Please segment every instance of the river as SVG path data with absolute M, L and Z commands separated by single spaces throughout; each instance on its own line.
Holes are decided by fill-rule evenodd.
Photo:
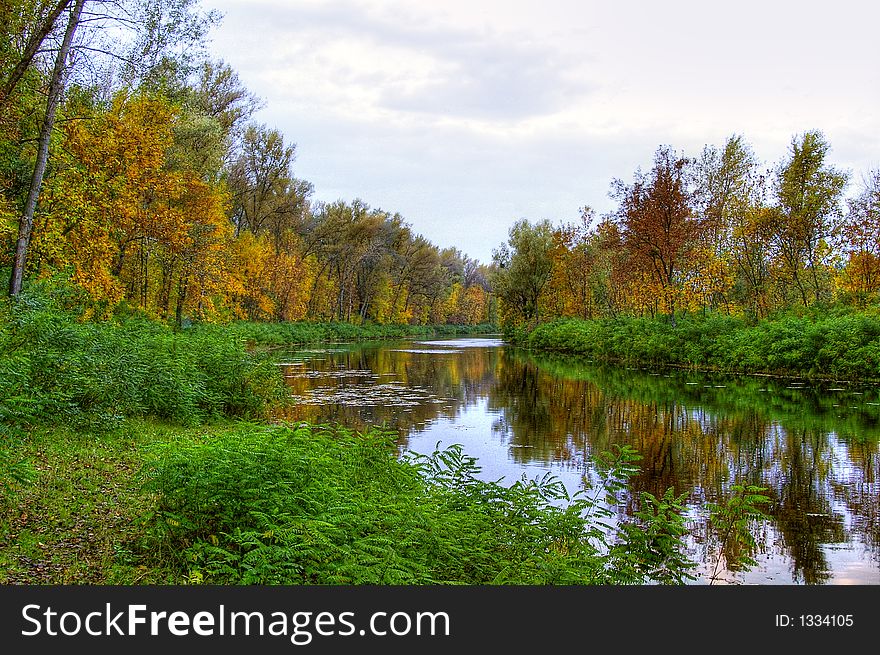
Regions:
M 477 458 L 483 479 L 511 482 L 552 473 L 573 493 L 594 477 L 594 455 L 626 443 L 641 453 L 640 470 L 630 481 L 628 498 L 619 508 L 621 515 L 631 513 L 642 490 L 659 496 L 669 487 L 687 496 L 688 554 L 698 566 L 696 584 L 880 584 L 880 390 L 877 386 L 835 381 L 814 382 L 758 376 L 736 376 L 603 365 L 516 349 L 493 337 L 324 345 L 282 352 L 281 365 L 295 403 L 288 419 L 340 424 L 357 429 L 383 425 L 397 433 L 401 451 L 430 453 L 437 447 L 461 444 L 466 454 Z M 706 504 L 723 502 L 737 482 L 765 486 L 767 519 L 751 525 L 758 547 L 755 566 L 747 571 L 726 571 L 718 555 Z

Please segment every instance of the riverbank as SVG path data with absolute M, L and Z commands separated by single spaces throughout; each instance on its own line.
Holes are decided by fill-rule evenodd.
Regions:
M 270 413 L 288 398 L 278 366 L 264 354 L 250 350 L 236 329 L 198 327 L 179 332 L 143 317 L 93 323 L 40 298 L 30 303 L 3 306 L 0 330 L 0 584 L 621 584 L 686 581 L 690 567 L 676 538 L 684 528 L 674 498 L 647 499 L 641 512 L 606 544 L 594 521 L 604 517 L 595 497 L 568 499 L 562 486 L 550 479 L 507 486 L 476 479 L 476 462 L 454 447 L 426 457 L 401 458 L 388 433 L 372 428 L 359 433 L 322 425 L 270 423 Z M 609 490 L 634 471 L 634 453 L 623 449 L 606 468 Z M 635 526 L 656 525 L 655 533 Z
M 399 461 L 387 435 L 375 430 L 357 435 L 338 428 L 299 425 L 295 428 L 223 421 L 189 429 L 153 421 L 131 420 L 109 432 L 97 433 L 58 427 L 32 430 L 17 452 L 33 463 L 30 483 L 7 489 L 0 507 L 0 584 L 457 584 L 583 584 L 609 581 L 597 553 L 583 537 L 584 525 L 574 509 L 561 509 L 550 504 L 555 489 L 533 485 L 510 489 L 477 481 L 468 475 L 469 463 L 451 451 L 441 461 Z
M 209 333 L 216 333 L 239 338 L 253 345 L 292 345 L 320 343 L 382 340 L 408 338 L 427 338 L 495 334 L 499 333 L 499 328 L 495 324 L 461 325 L 444 324 L 440 325 L 377 324 L 358 325 L 341 322 L 280 322 L 276 323 L 241 321 L 223 325 L 211 324 L 201 324 L 191 328 L 194 332 Z
M 511 331 L 504 335 L 511 343 L 536 350 L 576 355 L 600 361 L 653 366 L 666 366 L 708 371 L 857 380 L 880 380 L 880 315 L 875 311 L 857 311 L 847 308 L 833 308 L 825 311 L 816 310 L 798 315 L 784 314 L 752 323 L 743 318 L 717 314 L 698 314 L 676 317 L 674 324 L 668 317 L 652 319 L 627 317 L 594 320 L 564 319 L 539 325 L 529 332 Z

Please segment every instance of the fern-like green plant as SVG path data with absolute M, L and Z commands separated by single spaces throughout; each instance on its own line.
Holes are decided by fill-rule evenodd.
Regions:
M 696 566 L 685 553 L 683 537 L 688 533 L 684 518 L 686 493 L 677 497 L 671 487 L 660 498 L 646 492 L 641 493 L 641 508 L 635 513 L 636 521 L 624 523 L 619 528 L 618 541 L 611 550 L 611 560 L 624 581 L 639 581 L 646 579 L 663 584 L 681 584 L 696 577 L 689 572 Z
M 757 563 L 755 556 L 758 545 L 754 537 L 753 530 L 755 522 L 767 519 L 766 515 L 759 507 L 770 502 L 769 497 L 764 494 L 766 488 L 754 485 L 734 484 L 731 487 L 732 495 L 722 504 L 712 503 L 706 504 L 710 514 L 710 523 L 717 539 L 717 557 L 709 578 L 711 585 L 718 581 L 723 572 L 722 565 L 729 571 L 742 571 L 752 567 Z

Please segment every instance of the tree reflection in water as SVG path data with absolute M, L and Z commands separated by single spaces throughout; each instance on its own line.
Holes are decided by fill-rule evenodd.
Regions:
M 493 425 L 492 438 L 504 445 L 505 461 L 492 463 L 514 481 L 525 468 L 580 468 L 580 475 L 590 476 L 591 457 L 616 445 L 629 444 L 642 454 L 641 467 L 617 511 L 632 515 L 641 491 L 660 496 L 669 487 L 688 495 L 692 555 L 711 571 L 717 557 L 713 527 L 706 519 L 705 503 L 723 503 L 734 483 L 764 486 L 771 502 L 762 509 L 771 517 L 768 524 L 755 525 L 755 536 L 767 559 L 784 559 L 790 571 L 786 582 L 812 584 L 834 582 L 835 577 L 861 583 L 880 584 L 880 523 L 878 519 L 880 408 L 876 389 L 840 383 L 807 383 L 761 377 L 736 377 L 676 371 L 660 372 L 576 362 L 570 358 L 534 354 L 478 339 L 343 347 L 295 354 L 299 361 L 283 367 L 298 403 L 285 418 L 315 422 L 338 422 L 357 429 L 383 424 L 399 433 L 401 448 L 434 425 L 453 426 L 465 412 L 482 407 Z M 836 553 L 844 552 L 861 564 L 836 574 Z M 468 449 L 468 434 L 454 435 Z M 748 580 L 765 582 L 759 575 Z

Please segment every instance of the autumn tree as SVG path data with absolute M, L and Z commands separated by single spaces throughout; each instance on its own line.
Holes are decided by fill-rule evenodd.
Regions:
M 248 230 L 257 235 L 267 231 L 273 214 L 285 212 L 284 197 L 291 178 L 291 168 L 296 147 L 286 145 L 280 132 L 261 124 L 249 126 L 244 135 L 240 155 L 230 170 L 229 183 L 234 195 L 233 221 L 238 235 L 242 230 Z
M 656 151 L 652 170 L 648 173 L 637 172 L 633 183 L 628 185 L 617 179 L 613 184 L 613 194 L 620 202 L 617 220 L 631 264 L 642 276 L 645 282 L 653 284 L 660 310 L 674 315 L 677 305 L 681 303 L 682 274 L 687 258 L 698 238 L 700 227 L 691 204 L 691 196 L 687 186 L 687 172 L 688 160 L 675 154 L 668 147 L 661 147 Z
M 22 22 L 30 30 L 12 59 L 16 62 L 5 75 L 2 88 L 3 106 L 50 36 L 57 32 L 60 38 L 50 73 L 45 76 L 46 97 L 27 194 L 22 204 L 9 287 L 10 296 L 20 294 L 42 186 L 49 164 L 49 153 L 55 121 L 69 78 L 91 66 L 99 68 L 99 60 L 122 63 L 133 72 L 129 86 L 136 80 L 143 83 L 149 77 L 159 79 L 150 72 L 182 67 L 176 64 L 193 61 L 194 44 L 202 43 L 211 23 L 197 10 L 198 0 L 71 0 L 71 2 L 17 2 L 11 12 L 0 10 L 0 19 Z M 125 48 L 121 41 L 131 36 L 140 49 L 121 55 Z M 9 64 L 11 48 L 0 48 L 4 60 L 0 65 Z M 112 39 L 103 47 L 97 47 L 102 39 Z M 111 96 L 114 89 L 104 89 Z M 120 37 L 115 40 L 107 34 Z
M 72 267 L 72 281 L 86 290 L 94 299 L 113 304 L 126 296 L 131 303 L 157 315 L 181 320 L 185 308 L 194 308 L 202 315 L 210 311 L 208 296 L 222 293 L 226 273 L 224 255 L 232 230 L 227 217 L 227 202 L 222 188 L 205 180 L 200 170 L 185 167 L 173 156 L 175 124 L 180 118 L 179 110 L 162 97 L 119 94 L 109 109 L 91 120 L 66 123 L 63 154 L 56 173 L 49 181 L 45 201 L 47 213 L 36 238 L 35 251 L 42 265 L 57 270 Z
M 407 226 L 402 226 L 394 246 L 389 252 L 390 264 L 389 273 L 392 286 L 392 295 L 390 303 L 390 321 L 410 322 L 414 315 L 414 305 L 420 294 L 424 299 L 431 295 L 432 281 L 440 265 L 439 251 L 425 236 L 416 234 Z
M 849 291 L 861 296 L 876 292 L 880 287 L 880 169 L 874 169 L 863 178 L 860 193 L 847 201 L 848 210 L 842 227 L 843 247 L 848 257 L 845 273 L 845 288 Z
M 555 312 L 561 316 L 575 316 L 586 319 L 595 318 L 601 310 L 596 301 L 597 286 L 601 285 L 608 272 L 600 263 L 602 255 L 594 223 L 596 219 L 595 213 L 589 206 L 581 209 L 580 222 L 563 223 L 554 233 L 554 243 L 552 252 L 553 264 L 553 273 L 547 288 L 547 305 L 555 305 Z
M 26 271 L 38 275 L 63 274 L 92 298 L 92 308 L 108 313 L 121 300 L 153 316 L 182 324 L 186 317 L 297 320 L 308 317 L 363 322 L 480 321 L 494 310 L 489 269 L 454 248 L 441 249 L 413 231 L 399 214 L 371 208 L 360 199 L 312 206 L 313 185 L 292 175 L 295 149 L 278 131 L 249 121 L 260 104 L 226 63 L 208 60 L 205 39 L 217 15 L 201 9 L 199 0 L 13 0 L 0 6 L 0 33 L 10 37 L 0 45 L 0 155 L 0 237 L 6 245 L 0 261 L 13 264 L 12 287 L 19 291 Z M 16 238 L 19 244 L 13 262 L 9 257 Z
M 775 227 L 771 245 L 781 266 L 784 284 L 794 288 L 804 306 L 821 300 L 829 294 L 829 268 L 832 256 L 832 242 L 839 230 L 842 213 L 841 201 L 842 193 L 847 182 L 847 175 L 826 163 L 829 146 L 823 135 L 817 131 L 812 131 L 792 140 L 789 157 L 779 165 L 774 182 L 775 206 Z
M 497 268 L 493 281 L 495 292 L 503 306 L 503 317 L 506 322 L 513 324 L 533 322 L 539 315 L 539 298 L 552 273 L 553 227 L 549 221 L 544 220 L 532 225 L 526 218 L 518 221 L 510 228 L 508 241 L 493 252 L 493 260 Z
M 748 225 L 763 179 L 758 170 L 758 162 L 751 148 L 740 135 L 731 135 L 721 149 L 707 145 L 692 166 L 693 186 L 693 206 L 700 225 L 700 243 L 695 252 L 691 283 L 692 296 L 703 296 L 703 305 L 715 308 L 723 307 L 729 312 L 734 293 L 754 295 L 756 287 L 750 257 L 755 251 L 755 245 L 763 253 L 766 249 L 766 242 L 752 243 L 748 239 L 757 235 Z

